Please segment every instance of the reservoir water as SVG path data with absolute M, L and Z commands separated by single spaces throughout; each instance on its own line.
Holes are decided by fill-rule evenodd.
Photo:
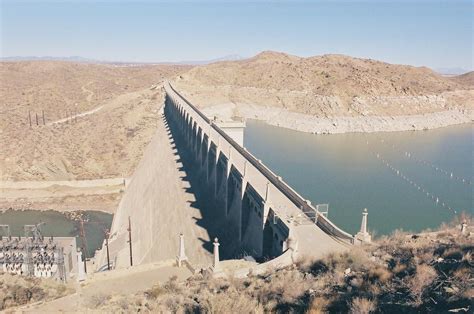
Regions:
M 315 204 L 329 204 L 329 218 L 339 226 L 354 235 L 360 227 L 361 213 L 365 207 L 369 211 L 369 230 L 378 235 L 388 234 L 397 229 L 417 232 L 425 229 L 438 227 L 441 223 L 452 221 L 456 214 L 463 212 L 473 215 L 473 131 L 472 124 L 442 128 L 428 131 L 386 132 L 365 134 L 355 133 L 328 135 L 318 135 L 299 132 L 268 125 L 262 122 L 248 120 L 244 136 L 244 146 L 280 176 L 301 195 Z

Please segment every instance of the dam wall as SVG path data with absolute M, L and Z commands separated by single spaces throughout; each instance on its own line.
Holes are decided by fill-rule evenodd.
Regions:
M 231 259 L 251 255 L 258 261 L 269 261 L 287 251 L 291 242 L 293 251 L 299 254 L 319 257 L 330 252 L 345 250 L 354 244 L 354 237 L 336 226 L 273 172 L 176 91 L 169 83 L 165 83 L 166 98 L 162 119 L 155 134 L 128 185 L 114 217 L 109 240 L 110 259 L 116 269 L 135 265 L 175 259 L 178 252 L 178 235 L 183 232 L 186 242 L 186 250 L 190 264 L 209 266 L 211 261 L 213 237 L 230 238 L 221 242 L 221 249 L 230 250 L 226 258 Z M 103 268 L 106 262 L 105 245 L 96 258 L 97 269 Z M 130 220 L 131 232 L 127 229 Z M 130 261 L 131 250 L 134 256 Z
M 179 234 L 183 233 L 185 237 L 188 257 L 197 264 L 206 264 L 211 262 L 212 254 L 203 245 L 203 241 L 211 242 L 206 228 L 198 223 L 202 217 L 199 210 L 192 205 L 195 200 L 193 193 L 189 192 L 189 183 L 183 178 L 187 175 L 181 170 L 183 165 L 177 152 L 166 121 L 161 114 L 155 134 L 145 150 L 144 154 L 128 184 L 114 216 L 109 239 L 109 249 L 110 261 L 114 268 L 124 268 L 130 266 L 130 249 L 129 236 L 131 236 L 133 265 L 138 265 L 160 261 L 175 260 L 179 245 Z M 104 269 L 107 263 L 106 247 L 104 242 L 103 249 L 96 254 L 96 263 L 97 269 Z M 128 232 L 130 219 L 131 233 Z
M 315 255 L 354 244 L 354 237 L 339 228 L 287 184 L 228 134 L 176 91 L 170 84 L 165 83 L 166 99 L 165 114 L 188 144 L 188 148 L 194 156 L 196 171 L 201 172 L 202 184 L 207 188 L 219 211 L 218 216 L 226 220 L 238 239 L 239 243 L 245 252 L 257 258 L 268 259 L 279 255 L 287 249 L 290 237 L 299 243 L 299 251 L 305 254 Z

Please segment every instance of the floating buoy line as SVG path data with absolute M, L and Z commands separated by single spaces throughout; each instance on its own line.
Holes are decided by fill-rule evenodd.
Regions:
M 451 179 L 467 185 L 471 185 L 472 181 L 470 180 L 454 174 L 454 173 L 455 172 L 446 170 L 428 161 L 421 159 L 417 158 L 412 152 L 404 151 L 398 147 L 394 144 L 390 144 L 386 143 L 384 139 L 380 139 L 380 142 L 385 145 L 392 148 L 392 149 L 401 154 L 406 158 L 414 161 L 417 163 L 430 167 L 437 172 L 441 173 L 445 175 Z
M 371 152 L 374 156 L 374 157 L 381 161 L 381 163 L 385 166 L 395 175 L 399 177 L 406 182 L 412 186 L 421 193 L 431 200 L 437 205 L 439 205 L 457 215 L 457 211 L 446 202 L 439 197 L 429 191 L 423 186 L 404 174 L 400 169 L 398 169 L 391 164 L 379 153 L 373 151 Z M 369 145 L 369 141 L 366 139 L 367 146 Z

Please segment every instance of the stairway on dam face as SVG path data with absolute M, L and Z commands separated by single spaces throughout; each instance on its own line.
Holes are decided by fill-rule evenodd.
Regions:
M 155 135 L 146 150 L 127 188 L 114 217 L 109 244 L 111 261 L 115 261 L 116 269 L 130 266 L 128 240 L 128 219 L 130 215 L 132 234 L 133 263 L 135 265 L 164 260 L 175 259 L 178 252 L 179 234 L 184 233 L 186 252 L 190 261 L 195 265 L 210 265 L 212 259 L 211 246 L 211 238 L 202 221 L 204 216 L 196 206 L 196 199 L 192 191 L 174 141 L 164 116 L 160 116 Z M 99 254 L 97 262 L 98 268 L 106 264 L 105 254 Z

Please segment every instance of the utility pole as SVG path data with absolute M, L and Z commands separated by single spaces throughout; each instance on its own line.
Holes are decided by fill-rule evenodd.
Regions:
M 32 127 L 31 114 L 30 110 L 29 112 L 28 110 L 28 114 L 30 129 Z
M 39 124 L 38 119 L 38 115 L 35 111 L 36 120 L 36 124 L 38 127 Z
M 86 262 L 87 256 L 87 245 L 85 235 L 84 226 L 84 222 L 82 217 L 80 217 L 80 225 L 81 229 L 80 234 L 81 234 L 83 250 L 84 258 L 84 268 L 86 274 L 87 272 Z
M 128 218 L 128 228 L 127 230 L 129 234 L 129 241 L 128 239 L 130 254 L 130 266 L 133 266 L 133 260 L 132 247 L 131 230 L 131 224 L 130 215 Z
M 45 117 L 44 110 L 42 110 L 42 115 L 43 125 L 45 125 Z
M 109 242 L 108 244 L 109 236 L 109 232 L 110 231 L 106 230 L 105 238 L 106 244 L 107 261 L 107 267 L 109 271 L 110 269 L 110 264 L 109 247 Z
M 83 247 L 84 259 L 83 261 L 84 265 L 84 272 L 87 273 L 87 269 L 86 256 L 86 251 L 85 247 Z

